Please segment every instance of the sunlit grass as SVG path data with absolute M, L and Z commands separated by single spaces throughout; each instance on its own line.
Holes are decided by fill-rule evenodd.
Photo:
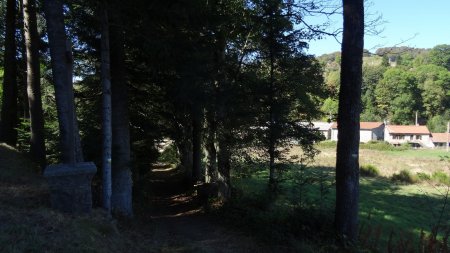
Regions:
M 360 178 L 360 206 L 359 217 L 361 226 L 365 229 L 374 229 L 375 227 L 381 231 L 380 247 L 384 248 L 387 245 L 391 231 L 396 239 L 408 235 L 418 243 L 421 230 L 429 233 L 437 225 L 445 225 L 450 226 L 450 215 L 449 206 L 443 211 L 444 198 L 449 187 L 442 185 L 436 185 L 432 182 L 424 182 L 420 184 L 407 185 L 394 183 L 386 178 L 375 177 L 377 178 Z M 335 189 L 331 182 L 322 182 L 326 187 L 326 192 L 322 191 L 319 182 L 304 186 L 302 190 L 291 180 L 286 180 L 281 185 L 282 190 L 281 197 L 277 198 L 274 206 L 287 212 L 294 207 L 298 207 L 303 202 L 305 208 L 312 208 L 328 214 L 332 218 L 335 201 Z M 248 178 L 235 178 L 235 185 L 247 196 L 258 196 L 266 191 L 268 182 L 266 169 Z M 306 175 L 322 169 L 322 173 L 329 173 L 330 177 L 326 179 L 332 181 L 334 177 L 333 169 L 313 167 L 305 170 Z

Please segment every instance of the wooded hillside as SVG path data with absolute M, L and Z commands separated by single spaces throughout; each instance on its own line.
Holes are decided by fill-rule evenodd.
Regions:
M 393 124 L 414 124 L 417 111 L 419 124 L 426 124 L 432 132 L 445 132 L 450 115 L 450 45 L 438 45 L 433 48 L 427 49 L 404 47 L 389 47 L 377 49 L 374 54 L 366 50 L 364 54 L 362 95 L 363 109 L 361 116 L 362 121 L 387 121 Z M 337 95 L 340 83 L 339 77 L 340 67 L 340 52 L 318 56 L 318 60 L 324 65 L 324 76 L 329 96 L 324 100 L 321 110 L 325 115 L 323 119 L 335 119 L 337 112 Z

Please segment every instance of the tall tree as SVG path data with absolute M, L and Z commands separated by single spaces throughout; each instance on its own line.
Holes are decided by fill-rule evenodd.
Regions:
M 117 214 L 127 217 L 131 217 L 133 213 L 132 204 L 132 185 L 131 162 L 130 135 L 130 131 L 129 126 L 130 122 L 128 108 L 128 97 L 125 68 L 125 58 L 124 37 L 122 20 L 119 9 L 116 5 L 118 1 L 114 1 L 114 4 L 111 4 L 108 10 L 110 21 L 110 44 L 111 70 L 112 112 L 112 157 L 115 157 L 112 161 L 112 194 L 111 199 L 112 211 Z
M 203 116 L 203 108 L 199 101 L 194 100 L 192 107 L 192 152 L 193 150 L 192 178 L 193 182 L 198 182 L 196 181 L 202 180 L 202 164 L 201 160 L 202 154 L 202 148 L 201 150 L 202 142 Z
M 111 106 L 111 87 L 110 64 L 109 28 L 109 23 L 108 18 L 106 1 L 103 1 L 101 9 L 101 74 L 103 105 L 102 115 L 103 149 L 102 159 L 103 185 L 103 206 L 109 214 L 111 211 L 111 197 L 112 193 L 111 178 L 111 159 L 112 139 Z
M 44 10 L 47 26 L 51 60 L 53 80 L 54 85 L 60 135 L 61 160 L 65 163 L 74 163 L 83 161 L 82 154 L 75 109 L 74 102 L 74 96 L 72 84 L 72 64 L 71 43 L 67 40 L 65 30 L 63 8 L 63 4 L 62 0 L 48 0 L 44 2 Z
M 339 138 L 337 144 L 336 167 L 336 193 L 335 224 L 336 232 L 341 240 L 345 240 L 356 241 L 358 229 L 359 176 L 359 128 L 360 122 L 362 74 L 362 63 L 364 40 L 364 0 L 343 0 L 343 32 L 342 49 L 341 72 L 341 83 L 339 96 L 338 123 Z
M 44 168 L 46 163 L 45 138 L 44 135 L 44 123 L 41 94 L 40 73 L 39 48 L 40 41 L 37 27 L 36 8 L 36 4 L 35 0 L 23 0 L 24 31 L 26 52 L 27 74 L 27 92 L 30 118 L 31 122 L 31 128 L 30 151 L 31 155 L 35 161 L 39 163 L 42 168 Z
M 16 31 L 16 0 L 7 0 L 6 21 L 5 47 L 4 60 L 4 67 L 3 90 L 1 112 L 1 123 L 0 140 L 10 145 L 15 146 L 17 142 L 17 133 L 16 129 L 18 120 L 17 109 L 18 92 L 17 89 L 17 74 L 16 51 L 15 33 Z

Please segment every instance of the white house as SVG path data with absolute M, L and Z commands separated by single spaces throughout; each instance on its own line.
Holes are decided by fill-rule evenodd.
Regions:
M 383 140 L 384 136 L 384 123 L 382 122 L 360 122 L 360 142 L 368 142 L 374 140 L 374 141 L 379 140 Z M 338 134 L 337 123 L 333 123 L 331 127 L 331 140 L 337 141 L 338 139 Z
M 426 126 L 414 125 L 402 126 L 404 125 L 386 125 L 384 135 L 384 140 L 388 142 L 393 145 L 400 145 L 404 143 L 409 143 L 416 147 L 423 147 L 432 148 L 435 146 L 431 138 L 431 133 Z
M 333 123 L 323 122 L 311 122 L 313 126 L 313 128 L 319 130 L 324 136 L 326 140 L 329 140 L 331 137 L 331 127 Z
M 450 133 L 432 133 L 432 142 L 434 143 L 435 147 L 447 147 L 447 146 L 450 142 Z

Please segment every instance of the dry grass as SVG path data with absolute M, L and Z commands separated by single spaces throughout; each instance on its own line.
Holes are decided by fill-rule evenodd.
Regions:
M 418 172 L 425 173 L 430 175 L 437 171 L 442 171 L 450 175 L 450 162 L 447 160 L 443 160 L 440 158 L 446 155 L 450 155 L 443 150 L 417 150 L 395 151 L 384 151 L 365 149 L 360 149 L 360 165 L 366 165 L 370 164 L 376 166 L 379 170 L 381 176 L 388 177 L 403 170 L 409 171 L 413 174 L 420 173 Z M 321 148 L 321 152 L 316 158 L 313 164 L 310 165 L 325 167 L 335 167 L 336 159 L 336 148 Z M 300 155 L 302 150 L 298 147 L 294 147 L 291 151 L 291 155 Z

